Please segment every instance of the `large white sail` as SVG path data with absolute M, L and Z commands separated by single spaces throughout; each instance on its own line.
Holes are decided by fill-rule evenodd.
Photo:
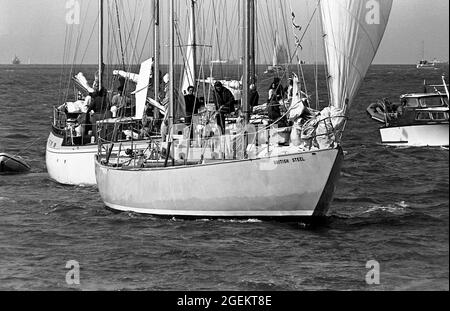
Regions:
M 329 88 L 332 106 L 338 109 L 348 109 L 352 102 L 376 54 L 387 25 L 393 0 L 321 0 L 321 14 L 329 77 Z

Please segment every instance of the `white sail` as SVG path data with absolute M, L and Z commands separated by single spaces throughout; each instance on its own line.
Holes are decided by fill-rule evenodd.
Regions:
M 136 87 L 136 89 L 133 93 L 136 97 L 136 110 L 135 117 L 138 119 L 142 119 L 144 113 L 147 97 L 149 82 L 151 74 L 151 69 L 153 65 L 153 59 L 150 58 L 142 63 L 141 66 Z
M 289 61 L 288 53 L 286 47 L 282 44 L 279 42 L 279 38 L 277 32 L 275 35 L 275 43 L 273 53 L 272 63 L 273 67 L 287 64 Z
M 376 54 L 387 25 L 393 0 L 321 0 L 321 14 L 329 77 L 329 88 L 332 106 L 338 109 L 348 109 L 352 102 Z

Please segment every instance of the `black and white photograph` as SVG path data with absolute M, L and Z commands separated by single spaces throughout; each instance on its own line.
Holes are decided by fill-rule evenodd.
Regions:
M 300 295 L 304 292 L 449 292 L 449 0 L 19 0 L 0 0 L 0 292 L 154 292 L 166 309 L 282 309 L 281 294 Z

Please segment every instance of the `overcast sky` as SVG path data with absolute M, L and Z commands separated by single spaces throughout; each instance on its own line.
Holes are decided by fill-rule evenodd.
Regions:
M 69 1 L 79 1 L 85 11 L 90 1 L 91 3 L 89 9 L 93 15 L 96 11 L 96 1 L 88 0 L 0 0 L 0 64 L 10 63 L 16 53 L 25 64 L 29 60 L 35 64 L 58 64 L 62 62 L 66 29 L 66 17 L 68 10 L 65 5 Z M 430 60 L 435 58 L 448 61 L 449 57 L 449 0 L 395 0 L 386 33 L 374 63 L 395 64 L 416 63 L 422 56 L 422 42 L 425 42 L 425 58 Z M 313 11 L 310 5 L 316 2 L 312 0 L 286 0 L 287 5 L 292 5 L 295 12 L 305 12 L 305 1 L 309 1 L 309 10 Z M 96 53 L 93 46 L 93 49 L 86 54 L 85 63 L 96 63 Z M 131 0 L 126 3 L 150 3 L 150 0 Z

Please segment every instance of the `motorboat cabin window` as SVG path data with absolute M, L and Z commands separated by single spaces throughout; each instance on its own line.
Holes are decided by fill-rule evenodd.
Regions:
M 444 112 L 433 112 L 432 115 L 432 119 L 436 121 L 448 121 L 449 118 L 448 113 Z
M 447 99 L 441 96 L 430 96 L 428 97 L 424 97 L 419 99 L 420 105 L 422 107 L 440 107 L 444 105 L 448 105 Z
M 418 112 L 416 116 L 416 120 L 424 121 L 428 121 L 432 120 L 431 115 L 429 112 Z
M 419 102 L 417 98 L 404 98 L 402 101 L 406 107 L 416 108 L 419 107 Z

